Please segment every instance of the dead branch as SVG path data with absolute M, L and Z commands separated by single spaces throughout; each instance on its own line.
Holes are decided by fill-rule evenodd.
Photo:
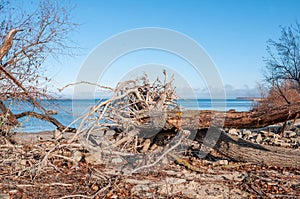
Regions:
M 62 124 L 57 120 L 53 117 L 49 115 L 46 115 L 38 113 L 31 111 L 26 111 L 28 112 L 24 112 L 17 114 L 15 114 L 15 117 L 18 119 L 27 116 L 33 117 L 50 122 L 56 126 L 59 131 L 66 132 L 75 132 L 76 130 L 77 129 L 65 126 Z

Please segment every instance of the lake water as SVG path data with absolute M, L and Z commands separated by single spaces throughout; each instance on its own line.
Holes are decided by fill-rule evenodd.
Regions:
M 90 107 L 96 104 L 97 100 L 46 100 L 42 102 L 48 109 L 59 111 L 57 115 L 53 115 L 56 119 L 65 125 L 71 124 L 70 123 L 79 116 L 80 116 L 87 112 Z M 237 111 L 247 111 L 251 109 L 255 102 L 250 100 L 241 100 L 231 99 L 221 100 L 199 99 L 187 99 L 183 100 L 177 100 L 182 109 L 195 110 L 227 110 L 234 109 Z M 47 130 L 52 130 L 56 128 L 55 126 L 50 123 L 33 118 L 29 117 L 25 117 L 20 120 L 21 127 L 18 128 L 17 131 L 32 132 L 37 132 Z M 24 112 L 24 110 L 33 111 L 33 107 L 20 103 L 17 105 L 11 102 L 12 112 L 16 113 L 20 112 L 20 106 Z

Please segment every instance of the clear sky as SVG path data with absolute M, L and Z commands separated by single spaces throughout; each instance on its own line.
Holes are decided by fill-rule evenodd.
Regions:
M 73 13 L 73 21 L 80 24 L 78 31 L 73 33 L 71 37 L 82 49 L 78 51 L 81 55 L 77 57 L 61 58 L 59 62 L 48 61 L 48 65 L 57 65 L 48 71 L 53 80 L 54 87 L 60 87 L 65 84 L 75 82 L 81 66 L 89 54 L 101 43 L 112 36 L 128 30 L 147 27 L 160 27 L 174 30 L 186 35 L 196 41 L 206 52 L 214 62 L 221 77 L 228 97 L 253 95 L 257 94 L 255 87 L 263 78 L 262 72 L 264 65 L 263 58 L 266 54 L 266 40 L 271 39 L 278 39 L 280 35 L 280 26 L 286 26 L 294 23 L 300 19 L 300 0 L 294 0 L 70 0 L 75 6 Z M 185 78 L 190 76 L 188 84 L 194 89 L 201 91 L 205 83 L 193 76 L 193 70 L 183 61 L 165 52 L 146 50 L 147 51 L 133 53 L 122 57 L 114 63 L 100 82 L 112 86 L 130 73 L 134 69 L 125 66 L 143 66 L 151 63 L 155 63 L 169 67 L 173 70 L 183 74 Z M 208 87 L 213 85 L 206 85 Z

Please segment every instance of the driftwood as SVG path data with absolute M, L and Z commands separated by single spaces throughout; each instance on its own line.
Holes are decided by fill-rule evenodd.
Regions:
M 190 136 L 196 141 L 211 148 L 233 160 L 273 166 L 297 168 L 300 162 L 300 153 L 298 149 L 292 150 L 279 147 L 274 147 L 256 144 L 231 137 L 221 130 L 223 127 L 232 128 L 257 128 L 297 118 L 299 113 L 300 103 L 291 104 L 278 108 L 273 108 L 258 110 L 254 110 L 247 112 L 239 112 L 231 111 L 227 112 L 207 111 L 180 111 L 175 102 L 176 97 L 174 88 L 172 85 L 173 78 L 168 82 L 166 72 L 164 72 L 165 78 L 163 83 L 158 80 L 151 84 L 146 76 L 135 81 L 133 80 L 119 83 L 116 89 L 112 90 L 113 94 L 111 98 L 96 105 L 83 119 L 82 125 L 80 125 L 77 131 L 76 136 L 82 135 L 85 140 L 85 146 L 89 149 L 98 151 L 103 154 L 105 150 L 109 149 L 109 154 L 117 154 L 122 160 L 130 154 L 144 154 L 147 149 L 155 144 L 159 137 L 165 138 L 160 146 L 165 147 L 164 151 L 168 151 L 169 156 L 175 156 L 169 146 L 178 146 L 178 140 L 183 143 L 188 143 L 187 137 L 182 137 L 179 132 L 186 132 L 183 130 L 189 130 L 198 131 L 195 136 Z M 153 150 L 150 156 L 142 156 L 148 160 L 149 165 L 156 164 L 166 153 L 157 152 Z M 107 137 L 103 135 L 96 137 L 98 131 L 113 127 L 117 131 L 113 136 Z M 207 135 L 215 140 L 206 139 Z M 168 142 L 167 136 L 171 137 L 170 142 Z M 140 165 L 142 169 L 147 165 Z M 109 148 L 103 146 L 109 146 L 114 145 Z M 134 171 L 140 169 L 135 167 Z
M 246 141 L 242 139 L 235 138 L 230 136 L 221 130 L 220 127 L 227 128 L 259 128 L 278 123 L 298 118 L 300 111 L 300 102 L 291 104 L 280 107 L 259 110 L 258 109 L 247 112 L 239 112 L 231 111 L 227 112 L 192 110 L 194 111 L 172 112 L 168 113 L 168 118 L 167 122 L 168 128 L 172 127 L 198 130 L 195 140 L 207 145 L 222 154 L 233 160 L 273 166 L 298 168 L 300 163 L 300 150 L 294 149 L 288 149 L 280 147 L 261 145 Z M 207 132 L 211 134 L 216 134 L 216 136 L 211 135 L 210 137 L 218 138 L 217 142 L 210 146 L 210 142 L 202 142 Z
M 206 128 L 199 130 L 195 139 L 197 141 L 207 145 L 215 150 L 220 153 L 226 156 L 235 161 L 248 162 L 257 164 L 262 165 L 282 167 L 299 168 L 300 162 L 300 150 L 294 149 L 288 149 L 280 147 L 270 146 L 257 144 L 250 142 L 244 140 L 239 138 L 229 136 L 223 131 L 217 128 L 212 127 L 211 129 Z M 207 132 L 211 134 L 215 134 L 218 139 L 216 143 L 207 141 L 203 143 L 203 139 L 202 139 Z M 209 143 L 213 143 L 212 145 Z
M 295 103 L 279 107 L 259 109 L 255 109 L 248 112 L 239 112 L 231 111 L 225 112 L 211 111 L 191 110 L 179 112 L 169 112 L 167 121 L 175 126 L 189 127 L 196 128 L 204 128 L 212 126 L 215 126 L 227 128 L 259 128 L 282 122 L 289 120 L 297 119 L 300 114 L 300 102 Z
M 59 131 L 68 132 L 74 132 L 77 130 L 74 128 L 68 127 L 59 122 L 58 120 L 48 114 L 48 115 L 38 113 L 31 111 L 26 111 L 28 112 L 24 112 L 17 114 L 14 115 L 16 119 L 17 119 L 28 116 L 30 117 L 34 117 L 42 120 L 47 121 L 51 123 L 56 126 Z

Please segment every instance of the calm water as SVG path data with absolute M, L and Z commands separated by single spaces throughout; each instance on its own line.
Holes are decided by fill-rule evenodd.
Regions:
M 91 106 L 95 105 L 96 101 L 94 100 L 46 100 L 42 103 L 48 108 L 46 109 L 57 110 L 58 114 L 53 116 L 65 125 L 68 125 L 78 117 L 86 113 Z M 188 99 L 184 100 L 180 100 L 178 101 L 182 109 L 195 110 L 225 110 L 234 109 L 237 111 L 246 111 L 251 109 L 255 102 L 248 100 L 239 100 L 233 99 L 221 100 L 199 99 Z M 17 130 L 18 131 L 35 132 L 47 130 L 52 130 L 56 127 L 50 123 L 33 118 L 26 117 L 21 120 L 20 119 L 21 125 Z M 20 112 L 19 107 L 21 106 L 23 110 L 34 111 L 33 107 L 20 103 L 17 105 L 11 102 L 12 112 L 16 113 Z

